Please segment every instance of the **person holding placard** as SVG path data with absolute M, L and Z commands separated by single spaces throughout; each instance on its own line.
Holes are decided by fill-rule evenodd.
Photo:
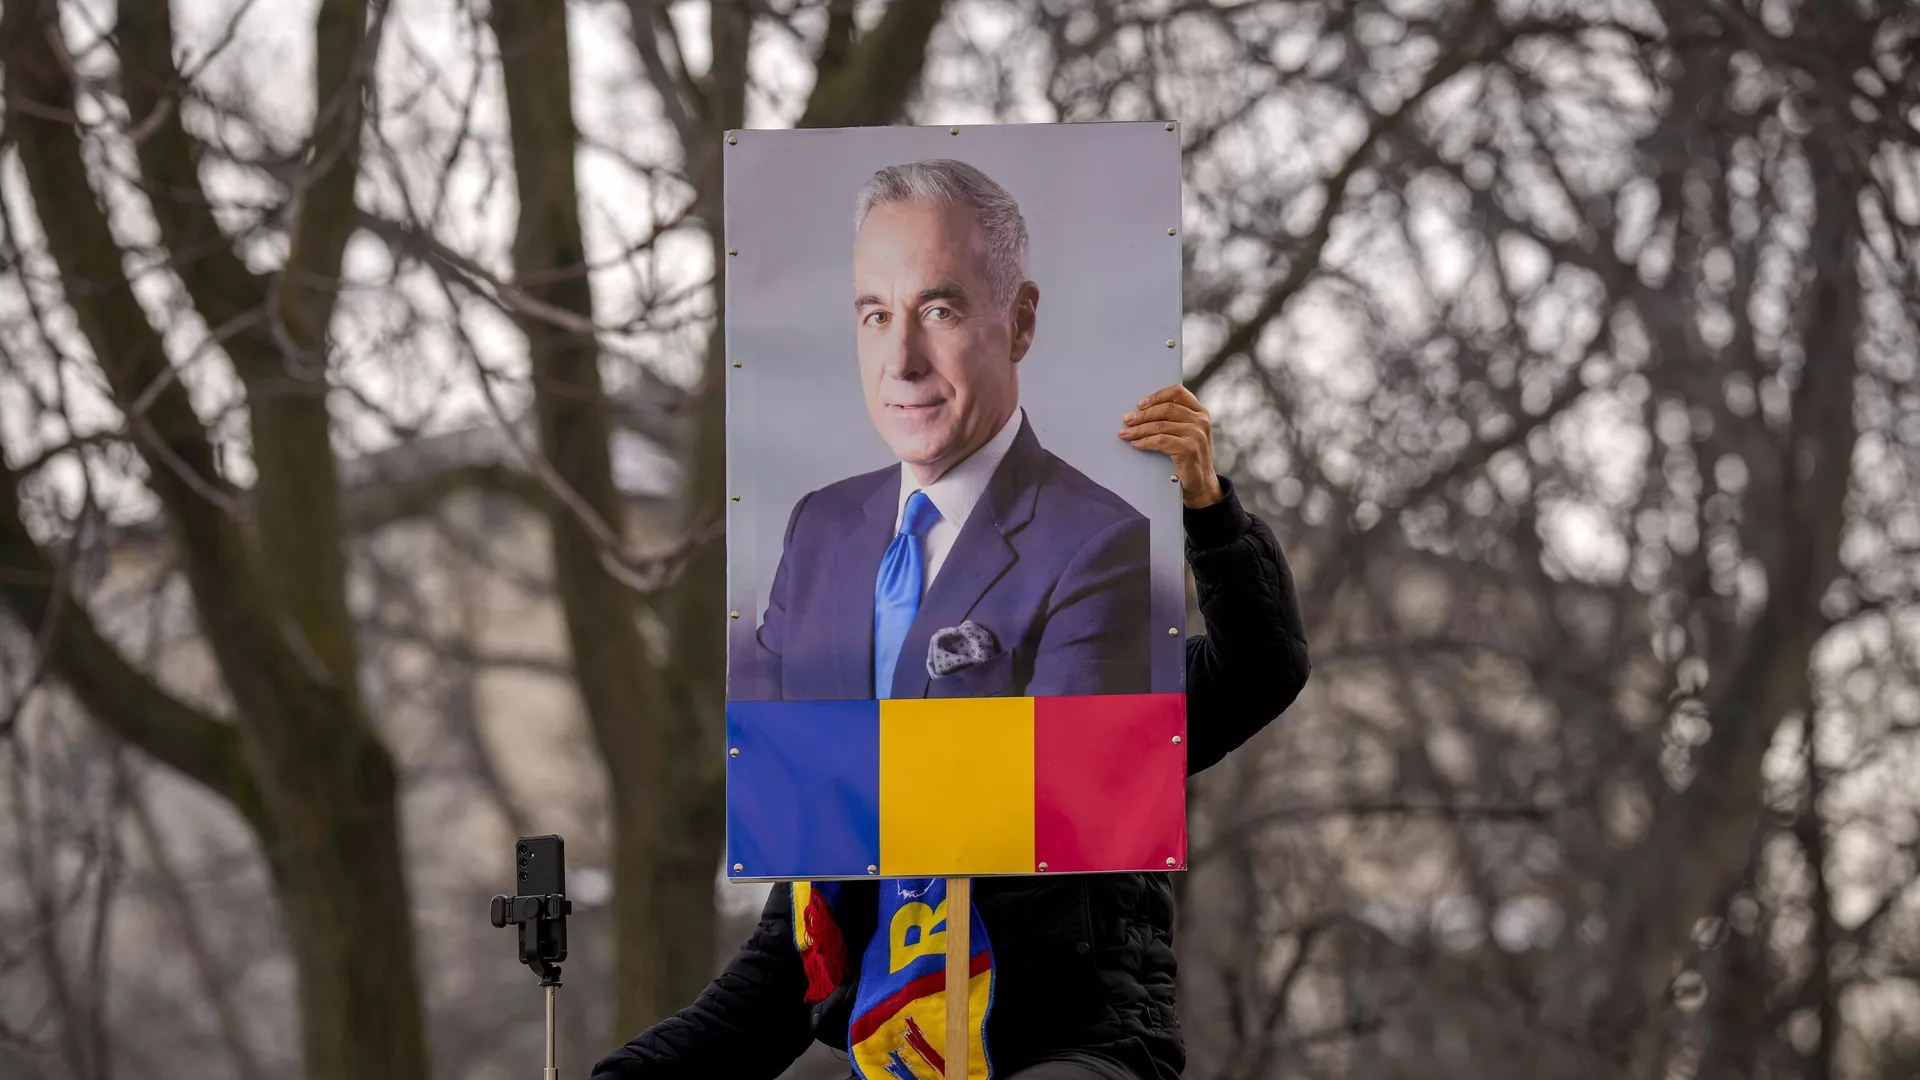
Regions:
M 994 999 L 981 1036 L 987 1055 L 969 1059 L 970 1075 L 1020 1080 L 1173 1080 L 1186 1064 L 1177 1016 L 1171 883 L 1164 872 L 1063 875 L 1003 879 L 974 897 L 976 913 L 993 937 Z M 774 1080 L 816 1039 L 842 1052 L 857 1051 L 858 1033 L 873 1030 L 875 1007 L 855 1014 L 862 970 L 885 970 L 907 953 L 931 948 L 936 922 L 877 926 L 881 881 L 839 881 L 829 922 L 803 886 L 774 885 L 755 932 L 697 1001 L 638 1035 L 594 1066 L 592 1080 Z M 1198 590 L 1206 633 L 1186 639 L 1187 769 L 1191 775 L 1215 764 L 1290 707 L 1304 686 L 1311 666 L 1291 570 L 1271 529 L 1241 506 L 1231 484 L 1214 471 L 1210 414 L 1190 392 L 1175 385 L 1150 394 L 1121 420 L 1120 437 L 1135 447 L 1170 457 L 1182 493 L 1187 560 Z M 868 1080 L 938 1077 L 937 1034 L 908 1030 L 905 1045 L 862 1069 Z

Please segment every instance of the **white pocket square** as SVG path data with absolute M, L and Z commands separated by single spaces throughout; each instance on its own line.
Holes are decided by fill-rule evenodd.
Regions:
M 927 672 L 934 678 L 950 675 L 981 663 L 998 652 L 997 642 L 991 632 L 976 622 L 968 619 L 957 626 L 938 630 L 930 638 L 926 662 Z

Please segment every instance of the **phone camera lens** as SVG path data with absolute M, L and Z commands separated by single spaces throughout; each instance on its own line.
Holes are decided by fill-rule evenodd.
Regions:
M 519 874 L 519 880 L 523 882 L 529 880 L 529 874 L 523 869 Z

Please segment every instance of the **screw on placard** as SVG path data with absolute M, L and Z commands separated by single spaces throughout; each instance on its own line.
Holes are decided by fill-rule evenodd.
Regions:
M 1182 736 L 1178 735 L 1174 735 L 1171 740 L 1173 744 L 1178 745 L 1183 742 Z M 738 751 L 736 749 L 735 754 L 737 755 Z
M 1175 348 L 1177 344 L 1175 339 L 1168 339 L 1166 343 L 1166 348 Z
M 1174 227 L 1170 227 L 1167 229 L 1167 233 L 1170 237 L 1176 235 L 1177 229 Z
M 1169 867 L 1177 867 L 1177 859 L 1173 857 L 1168 857 L 1165 864 Z
M 742 362 L 737 360 L 732 362 L 732 368 L 738 369 L 742 367 Z
M 956 125 L 956 127 L 951 127 L 949 133 L 956 136 L 959 134 L 959 129 Z
M 732 868 L 734 873 L 739 873 L 743 872 L 743 864 L 735 863 Z M 1168 863 L 1172 863 L 1170 859 Z
M 1179 632 L 1177 627 L 1170 627 L 1168 630 L 1168 636 L 1177 636 Z
M 1177 474 L 1170 476 L 1170 481 L 1177 483 L 1179 482 L 1179 478 Z
M 737 136 L 729 135 L 726 140 L 729 145 L 736 145 L 738 142 Z M 1168 130 L 1172 130 L 1170 126 Z
M 1040 872 L 1044 872 L 1048 870 L 1048 864 L 1043 861 L 1038 863 L 1038 869 Z
M 729 613 L 731 619 L 736 619 L 740 618 L 740 613 L 738 610 L 734 610 Z
M 731 501 L 736 502 L 741 502 L 741 495 L 737 493 L 730 495 Z
M 1175 122 L 1167 122 L 1164 129 L 1171 132 L 1175 130 Z
M 729 756 L 732 758 L 736 758 L 740 757 L 741 751 L 737 746 L 729 749 Z M 1175 741 L 1179 742 L 1179 737 L 1175 736 Z
M 869 875 L 873 875 L 877 874 L 877 866 L 870 864 L 867 868 L 867 872 Z
M 735 248 L 728 248 L 728 256 L 737 256 L 739 253 L 739 249 Z

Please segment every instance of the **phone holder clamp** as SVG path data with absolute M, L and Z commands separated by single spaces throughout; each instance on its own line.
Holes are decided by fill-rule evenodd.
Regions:
M 542 955 L 550 950 L 541 929 L 572 913 L 572 902 L 562 895 L 516 896 L 495 895 L 491 898 L 490 911 L 492 925 L 499 929 L 514 924 L 518 929 L 519 959 L 541 977 L 541 986 L 560 986 L 561 968 Z

